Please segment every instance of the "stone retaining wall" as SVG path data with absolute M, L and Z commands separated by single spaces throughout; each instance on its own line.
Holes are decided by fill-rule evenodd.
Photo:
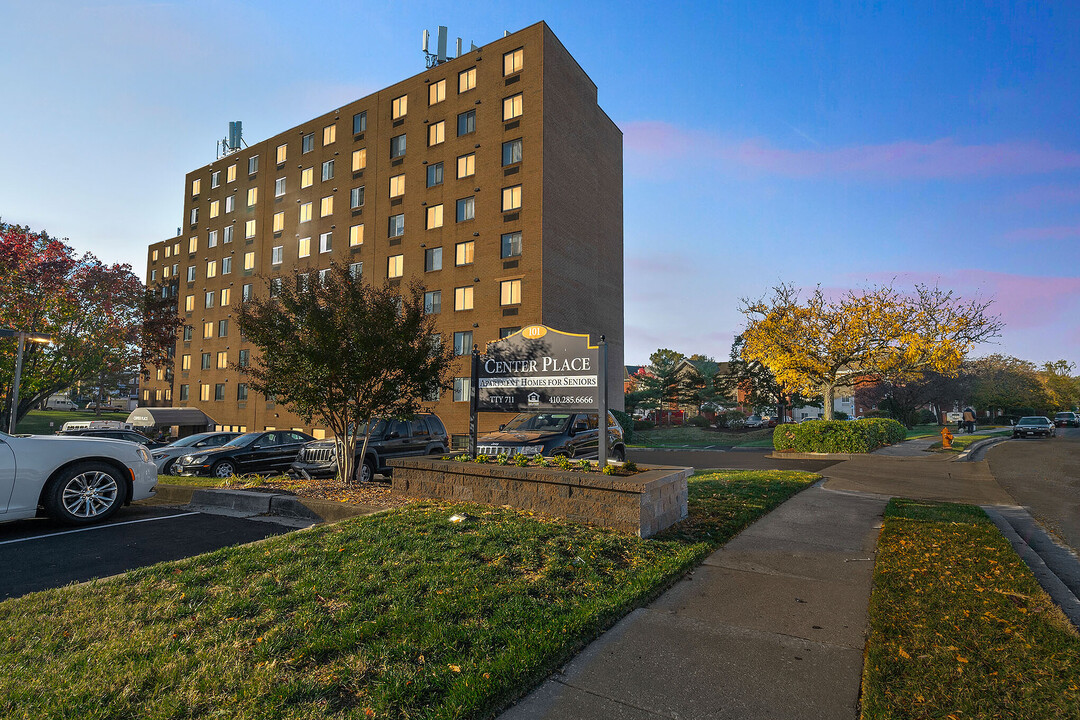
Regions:
M 493 464 L 467 463 L 426 458 L 408 458 L 389 461 L 393 469 L 393 492 L 412 497 L 441 499 L 512 507 L 564 518 L 571 521 L 607 527 L 647 538 L 687 517 L 687 479 L 692 472 L 691 468 L 660 466 L 638 466 L 643 471 L 627 477 L 567 471 L 551 468 L 504 466 Z

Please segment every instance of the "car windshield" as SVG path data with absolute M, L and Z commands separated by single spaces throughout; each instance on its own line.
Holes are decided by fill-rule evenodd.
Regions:
M 1020 425 L 1039 425 L 1046 424 L 1047 420 L 1041 417 L 1023 417 L 1019 422 Z
M 205 434 L 196 434 L 175 441 L 170 445 L 173 447 L 187 447 L 211 436 Z
M 504 430 L 511 431 L 527 431 L 562 432 L 566 430 L 572 415 L 561 413 L 557 414 L 547 413 L 535 414 L 525 413 L 517 416 L 504 426 Z
M 241 435 L 233 439 L 221 447 L 245 447 L 253 442 L 256 438 L 260 437 L 263 433 L 246 433 L 248 434 Z
M 1076 414 L 1071 412 L 1056 413 L 1056 419 L 1070 419 Z

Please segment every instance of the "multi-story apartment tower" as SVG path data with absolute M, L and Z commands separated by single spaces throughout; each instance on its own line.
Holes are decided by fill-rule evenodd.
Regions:
M 239 334 L 234 306 L 294 270 L 317 273 L 336 259 L 368 282 L 407 285 L 415 277 L 425 284 L 427 310 L 436 315 L 440 336 L 460 354 L 453 393 L 445 392 L 433 407 L 454 434 L 467 432 L 470 349 L 534 323 L 608 338 L 609 392 L 611 407 L 622 408 L 623 318 L 622 134 L 597 104 L 597 88 L 543 21 L 194 170 L 186 176 L 183 222 L 179 236 L 148 247 L 147 284 L 171 286 L 186 326 L 176 346 L 174 367 L 153 369 L 140 394 L 140 405 L 198 407 L 225 428 L 301 427 L 321 436 L 279 405 L 249 390 L 233 364 L 253 361 L 256 351 Z M 504 416 L 481 416 L 481 430 L 505 420 Z

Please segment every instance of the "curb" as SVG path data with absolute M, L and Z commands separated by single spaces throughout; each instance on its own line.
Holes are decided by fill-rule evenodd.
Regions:
M 971 461 L 968 457 L 978 450 L 1011 438 L 1004 436 L 999 436 L 997 437 L 990 437 L 971 444 L 967 449 L 956 457 L 953 461 Z
M 285 517 L 323 523 L 331 523 L 350 518 L 372 514 L 381 510 L 380 508 L 319 499 L 298 497 L 293 495 L 245 490 L 234 490 L 177 485 L 157 484 L 155 499 L 172 503 L 210 510 L 221 510 L 252 515 L 264 515 Z
M 802 452 L 774 452 L 766 456 L 773 459 L 814 460 L 828 459 L 843 460 L 848 460 L 860 457 L 867 457 L 873 453 L 824 453 Z

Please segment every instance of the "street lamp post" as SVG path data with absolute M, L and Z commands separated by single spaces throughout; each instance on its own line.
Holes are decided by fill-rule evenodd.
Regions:
M 17 412 L 19 397 L 23 355 L 26 341 L 41 343 L 51 343 L 53 339 L 51 335 L 39 333 L 31 333 L 5 328 L 0 328 L 0 337 L 18 337 L 18 342 L 12 387 L 12 399 L 8 430 L 9 434 L 14 434 L 17 420 Z

